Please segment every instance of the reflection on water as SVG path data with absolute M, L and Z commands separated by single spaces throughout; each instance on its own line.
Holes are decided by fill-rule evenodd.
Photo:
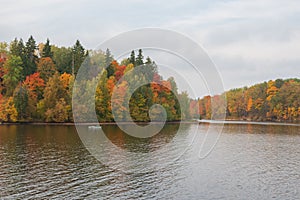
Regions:
M 131 152 L 141 152 L 145 153 L 157 150 L 157 148 L 164 146 L 164 144 L 170 143 L 175 136 L 178 130 L 180 125 L 178 124 L 170 124 L 166 126 L 164 126 L 164 127 L 160 132 L 152 137 L 148 138 L 137 138 L 124 133 L 118 126 L 114 125 L 106 125 L 102 126 L 102 129 L 109 140 L 118 147 Z M 151 144 L 156 144 L 159 143 L 159 145 L 153 145 Z M 183 126 L 187 126 L 189 125 L 185 125 Z M 129 126 L 131 125 L 126 125 Z M 186 130 L 188 129 L 183 129 Z
M 200 161 L 194 151 L 187 151 L 178 161 L 158 170 L 145 173 L 125 173 L 106 166 L 97 161 L 83 146 L 73 126 L 41 126 L 19 125 L 0 125 L 0 198 L 21 199 L 27 198 L 42 199 L 56 198 L 61 199 L 109 199 L 113 198 L 136 199 L 286 199 L 298 199 L 300 195 L 300 127 L 271 125 L 227 124 L 224 129 L 218 144 L 210 156 Z M 176 143 L 176 148 L 169 151 L 183 151 L 193 135 L 195 126 L 187 124 L 184 128 L 185 132 L 175 139 L 176 131 L 179 125 L 169 124 L 158 135 L 147 139 L 137 139 L 125 134 L 113 124 L 102 127 L 106 135 L 115 145 L 127 151 L 147 153 L 155 161 L 154 165 L 160 165 L 171 153 L 166 152 L 162 155 L 157 153 L 164 146 L 172 141 Z M 123 160 L 111 160 L 111 164 L 117 164 L 125 168 L 128 163 L 140 162 L 135 157 L 128 157 Z M 198 134 L 204 134 L 208 127 L 208 123 L 199 127 Z

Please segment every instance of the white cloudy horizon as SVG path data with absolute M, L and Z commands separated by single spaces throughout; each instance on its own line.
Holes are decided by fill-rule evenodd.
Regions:
M 82 1 L 60 0 L 46 1 L 31 0 L 27 1 L 3 0 L 0 12 L 0 28 L 0 42 L 9 42 L 16 37 L 25 40 L 31 35 L 39 42 L 45 42 L 48 37 L 52 44 L 63 46 L 72 46 L 78 38 L 86 49 L 95 49 L 102 42 L 118 34 L 135 29 L 147 27 L 165 28 L 179 32 L 193 39 L 203 47 L 219 69 L 226 90 L 239 87 L 248 86 L 261 82 L 279 78 L 300 78 L 300 59 L 299 55 L 300 49 L 300 2 L 292 0 L 255 0 L 251 1 L 239 0 L 206 1 L 202 0 L 173 1 L 169 0 L 163 1 L 154 0 L 150 2 L 145 0 L 111 1 Z

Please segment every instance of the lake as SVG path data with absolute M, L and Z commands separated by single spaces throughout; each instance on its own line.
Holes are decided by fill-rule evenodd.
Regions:
M 137 139 L 127 135 L 114 125 L 106 125 L 102 127 L 106 135 L 115 146 L 124 151 L 146 155 L 151 162 L 144 164 L 147 160 L 140 161 L 137 157 L 129 156 L 116 159 L 113 151 L 107 147 L 105 151 L 112 159 L 107 159 L 104 163 L 97 160 L 83 145 L 74 126 L 12 125 L 0 125 L 0 199 L 142 199 L 300 199 L 300 127 L 262 124 L 228 124 L 224 126 L 223 131 L 217 144 L 206 158 L 200 160 L 196 151 L 186 148 L 193 137 L 196 129 L 196 135 L 204 135 L 208 128 L 209 124 L 202 124 L 198 127 L 194 124 L 184 124 L 181 134 L 177 137 L 178 124 L 167 124 L 161 132 L 151 138 Z M 131 166 L 139 166 L 148 170 L 135 172 Z M 166 165 L 166 160 L 170 161 L 173 155 L 182 155 Z M 171 143 L 170 148 L 162 148 Z M 198 147 L 197 142 L 194 147 Z

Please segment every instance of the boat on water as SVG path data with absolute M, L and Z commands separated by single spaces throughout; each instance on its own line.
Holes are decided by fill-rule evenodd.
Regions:
M 88 126 L 89 131 L 90 130 L 94 130 L 101 129 L 103 128 L 100 126 Z

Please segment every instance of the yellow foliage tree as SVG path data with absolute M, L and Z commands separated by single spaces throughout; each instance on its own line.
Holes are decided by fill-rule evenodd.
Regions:
M 8 99 L 4 99 L 0 100 L 0 120 L 6 122 L 16 122 L 17 120 L 18 113 L 14 105 L 13 98 L 14 97 L 9 97 Z
M 275 81 L 270 81 L 268 82 L 267 97 L 267 101 L 269 101 L 277 94 L 279 90 L 275 85 Z
M 72 75 L 71 74 L 67 74 L 66 72 L 60 75 L 60 80 L 62 84 L 65 89 L 69 89 L 70 82 Z

